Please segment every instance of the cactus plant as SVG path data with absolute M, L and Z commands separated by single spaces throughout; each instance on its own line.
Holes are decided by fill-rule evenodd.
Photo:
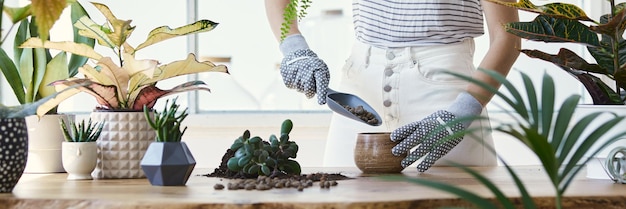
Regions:
M 301 171 L 300 163 L 290 158 L 296 158 L 298 149 L 298 145 L 294 142 L 289 140 L 289 134 L 292 130 L 293 124 L 291 120 L 287 119 L 282 123 L 280 137 L 275 135 L 271 135 L 268 142 L 257 136 L 252 137 L 249 130 L 244 131 L 243 135 L 235 140 L 230 149 L 235 152 L 234 156 L 227 160 L 227 165 L 229 170 L 239 172 L 243 176 L 256 175 L 273 177 L 283 174 L 294 174 L 299 175 Z

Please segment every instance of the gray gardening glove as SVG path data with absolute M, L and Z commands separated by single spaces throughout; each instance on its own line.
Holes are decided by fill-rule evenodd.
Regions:
M 307 98 L 311 98 L 317 93 L 318 104 L 322 105 L 326 103 L 326 96 L 330 78 L 330 76 L 328 68 L 324 61 L 318 58 L 316 54 L 311 50 L 309 48 L 303 36 L 298 34 L 287 36 L 280 45 L 280 49 L 284 56 L 280 68 L 281 73 L 285 86 L 292 89 L 295 89 L 299 92 L 303 92 Z
M 418 172 L 423 172 L 430 168 L 435 162 L 446 154 L 460 142 L 463 138 L 462 136 L 452 139 L 437 145 L 438 141 L 465 129 L 471 124 L 471 121 L 466 120 L 447 127 L 438 133 L 430 133 L 433 131 L 439 131 L 438 127 L 458 117 L 463 117 L 476 116 L 480 114 L 483 107 L 473 96 L 466 92 L 461 93 L 447 110 L 441 110 L 437 111 L 423 119 L 403 126 L 395 130 L 391 134 L 391 140 L 400 143 L 391 149 L 394 155 L 409 154 L 401 163 L 403 167 L 409 166 L 421 158 L 426 155 L 426 157 L 417 167 Z M 418 146 L 413 152 L 409 152 L 416 146 Z

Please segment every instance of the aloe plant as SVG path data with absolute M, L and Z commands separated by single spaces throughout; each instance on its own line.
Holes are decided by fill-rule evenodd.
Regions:
M 187 128 L 188 127 L 184 127 L 181 132 L 181 125 L 183 121 L 188 115 L 187 108 L 179 113 L 179 109 L 180 105 L 176 103 L 177 98 L 174 98 L 170 106 L 167 106 L 170 100 L 166 100 L 165 106 L 162 112 L 154 112 L 154 119 L 150 115 L 150 111 L 146 105 L 143 110 L 148 123 L 156 132 L 156 142 L 180 142 Z
M 555 83 L 553 78 L 544 72 L 539 96 L 535 85 L 527 74 L 520 72 L 527 95 L 523 95 L 516 89 L 520 88 L 510 82 L 502 75 L 494 71 L 479 69 L 501 83 L 509 94 L 504 94 L 488 84 L 468 76 L 450 72 L 452 74 L 479 85 L 500 97 L 513 110 L 506 113 L 515 121 L 510 123 L 504 123 L 493 128 L 493 131 L 498 131 L 509 135 L 518 140 L 535 154 L 539 160 L 555 191 L 555 208 L 561 208 L 561 199 L 569 185 L 586 163 L 604 147 L 626 136 L 626 131 L 608 137 L 599 148 L 592 149 L 592 145 L 597 143 L 626 116 L 613 115 L 607 120 L 603 120 L 599 126 L 590 126 L 600 115 L 613 113 L 607 112 L 596 112 L 574 121 L 573 116 L 581 95 L 571 95 L 560 105 L 555 103 Z M 384 177 L 388 179 L 403 180 L 449 192 L 472 203 L 481 208 L 517 208 L 512 200 L 505 196 L 503 191 L 487 178 L 471 168 L 461 165 L 455 165 L 468 173 L 488 188 L 496 198 L 496 202 L 485 199 L 472 192 L 456 186 L 425 179 L 402 177 Z M 533 200 L 520 177 L 515 172 L 513 168 L 500 158 L 519 190 L 524 208 L 537 208 Z M 464 132 L 460 132 L 443 140 L 449 140 L 461 134 L 470 134 L 477 129 L 469 129 Z M 476 117 L 460 118 L 449 123 L 454 123 L 464 120 L 482 120 L 486 118 Z M 493 147 L 488 148 L 493 151 Z
M 4 0 L 0 2 L 0 7 L 3 11 L 3 15 L 0 15 L 0 21 L 4 15 L 9 18 L 11 25 L 6 34 L 10 34 L 11 30 L 17 27 L 13 42 L 14 55 L 12 59 L 1 47 L 0 50 L 0 68 L 10 87 L 11 87 L 16 98 L 20 104 L 26 104 L 35 102 L 56 92 L 55 88 L 47 85 L 54 81 L 71 77 L 76 75 L 80 66 L 86 63 L 87 58 L 76 54 L 71 55 L 69 61 L 65 52 L 58 53 L 53 58 L 49 49 L 23 49 L 18 47 L 27 39 L 33 37 L 40 37 L 44 40 L 48 38 L 48 33 L 53 23 L 57 20 L 61 13 L 67 6 L 71 7 L 71 15 L 70 20 L 73 24 L 80 17 L 88 15 L 80 3 L 74 0 L 40 1 L 33 1 L 29 4 L 23 7 L 15 8 L 4 6 Z M 74 28 L 74 42 L 82 43 L 90 47 L 94 46 L 94 39 L 78 35 L 78 30 Z M 0 46 L 3 46 L 8 36 L 0 38 Z M 56 113 L 56 105 L 53 105 L 48 113 Z M 57 96 L 56 101 L 60 102 L 64 100 Z M 46 11 L 41 9 L 46 7 Z
M 74 121 L 69 121 L 69 125 L 65 120 L 61 119 L 60 122 L 62 129 L 63 134 L 66 141 L 71 142 L 93 142 L 97 140 L 101 133 L 103 129 L 105 122 L 97 122 L 93 123 L 91 117 L 86 124 L 84 119 L 78 123 L 72 122 Z M 66 128 L 70 127 L 71 129 Z
M 52 83 L 58 89 L 62 89 L 70 85 L 86 80 L 90 80 L 94 83 L 90 86 L 79 87 L 74 93 L 85 92 L 95 97 L 98 105 L 95 109 L 108 110 L 126 110 L 141 111 L 145 105 L 151 109 L 159 98 L 176 93 L 195 90 L 210 90 L 202 80 L 190 81 L 166 90 L 156 87 L 157 82 L 166 79 L 179 76 L 204 72 L 214 72 L 229 73 L 225 65 L 216 65 L 209 61 L 199 62 L 192 52 L 185 59 L 163 64 L 156 60 L 141 60 L 135 59 L 136 52 L 149 46 L 171 38 L 210 31 L 219 24 L 209 20 L 202 20 L 173 29 L 167 26 L 157 27 L 150 32 L 144 42 L 135 47 L 127 42 L 135 27 L 130 25 L 131 20 L 118 19 L 105 4 L 91 2 L 106 18 L 106 24 L 100 24 L 95 22 L 87 16 L 80 17 L 74 25 L 78 30 L 80 35 L 91 38 L 96 39 L 98 44 L 110 49 L 118 57 L 106 57 L 96 52 L 93 48 L 81 43 L 71 42 L 54 42 L 31 38 L 19 46 L 25 48 L 40 48 L 55 49 L 85 56 L 94 61 L 95 67 L 87 64 L 78 69 L 86 78 L 73 78 L 57 81 Z
M 556 64 L 562 69 L 576 78 L 582 83 L 592 98 L 594 104 L 624 104 L 625 99 L 622 92 L 626 87 L 626 42 L 623 37 L 626 26 L 626 2 L 618 4 L 613 0 L 598 1 L 598 5 L 602 2 L 609 2 L 611 10 L 609 14 L 604 15 L 598 20 L 594 20 L 588 17 L 584 11 L 576 5 L 564 3 L 553 3 L 542 5 L 535 5 L 529 0 L 522 0 L 514 3 L 497 0 L 486 0 L 499 4 L 538 14 L 532 22 L 517 22 L 507 23 L 503 26 L 508 32 L 524 39 L 549 43 L 574 43 L 583 45 L 593 57 L 596 63 L 590 63 L 576 53 L 563 47 L 557 54 L 551 54 L 536 50 L 521 50 L 527 56 L 547 61 Z M 614 83 L 606 83 L 593 74 L 600 74 L 612 79 Z

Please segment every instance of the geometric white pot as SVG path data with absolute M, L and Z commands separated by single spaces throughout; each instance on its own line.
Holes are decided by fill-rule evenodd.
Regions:
M 95 169 L 96 165 L 97 155 L 97 146 L 96 142 L 66 142 L 68 141 L 62 143 L 62 158 L 63 166 L 68 174 L 67 179 L 70 180 L 87 180 L 92 179 L 91 173 Z
M 143 112 L 115 112 L 95 111 L 89 116 L 93 121 L 100 122 L 105 122 L 100 136 L 97 141 L 97 158 L 96 167 L 92 173 L 93 179 L 122 179 L 145 178 L 145 175 L 140 166 L 141 159 L 144 155 L 150 143 L 154 141 L 156 134 L 154 130 L 148 124 Z
M 53 114 L 51 115 L 45 115 L 39 119 L 37 116 L 30 116 L 26 117 L 26 121 L 28 130 L 29 142 L 28 157 L 24 173 L 52 173 L 65 172 L 62 163 L 61 143 L 65 141 L 60 124 L 60 120 L 62 119 L 66 121 L 74 121 L 75 115 L 59 114 Z
M 611 180 L 610 174 L 607 173 L 605 164 L 610 151 L 617 147 L 626 146 L 626 136 L 613 143 L 605 147 L 601 147 L 603 149 L 595 156 L 586 155 L 585 157 L 591 157 L 590 161 L 586 164 L 587 178 L 596 179 L 604 179 Z M 610 112 L 620 116 L 626 116 L 626 105 L 587 105 L 579 104 L 573 117 L 578 120 L 586 115 L 596 112 Z M 620 122 L 607 132 L 592 146 L 590 150 L 595 150 L 608 140 L 608 138 L 620 133 L 626 131 L 626 119 Z M 602 114 L 593 122 L 587 128 L 588 131 L 593 131 L 597 129 L 592 126 L 597 126 L 601 123 L 605 122 L 609 119 L 614 118 L 607 113 Z M 590 133 L 582 133 L 586 135 Z

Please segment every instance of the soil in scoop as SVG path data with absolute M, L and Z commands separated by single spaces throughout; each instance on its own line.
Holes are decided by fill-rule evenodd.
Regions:
M 343 105 L 343 109 L 344 108 L 348 111 L 368 124 L 372 125 L 376 125 L 379 122 L 374 115 L 374 114 L 365 110 L 363 106 L 361 105 L 354 107 L 352 107 L 348 105 Z
M 259 176 L 250 174 L 242 175 L 236 172 L 229 170 L 227 166 L 227 162 L 230 158 L 234 156 L 235 152 L 231 149 L 227 149 L 221 160 L 220 166 L 215 169 L 213 173 L 206 174 L 201 176 L 212 177 L 216 177 L 230 179 L 255 179 Z M 315 173 L 307 175 L 306 174 L 296 175 L 281 174 L 274 176 L 282 179 L 288 179 L 292 178 L 299 179 L 310 179 L 314 181 L 320 181 L 323 176 L 327 181 L 338 180 L 351 179 L 351 178 L 341 174 L 337 173 Z

